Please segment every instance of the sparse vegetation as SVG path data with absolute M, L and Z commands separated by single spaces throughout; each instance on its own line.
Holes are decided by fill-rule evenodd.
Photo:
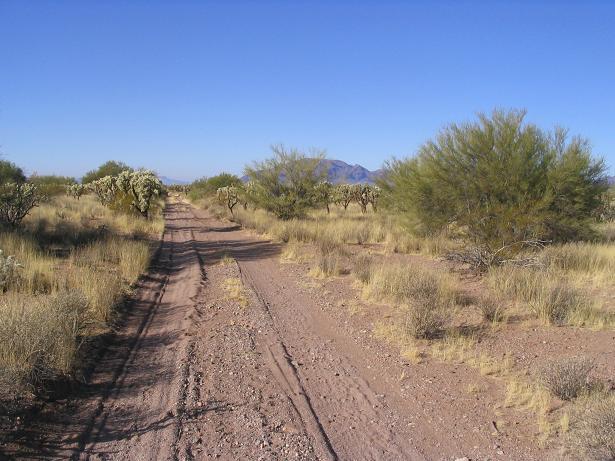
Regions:
M 568 452 L 577 459 L 585 459 L 597 461 L 615 460 L 615 395 L 596 394 L 591 396 L 579 405 L 566 442 Z
M 78 367 L 79 349 L 88 339 L 106 331 L 117 307 L 131 285 L 149 264 L 151 245 L 147 239 L 160 235 L 162 228 L 161 216 L 146 218 L 115 212 L 98 204 L 92 196 L 84 196 L 78 201 L 73 197 L 57 196 L 42 203 L 24 218 L 19 229 L 0 233 L 2 294 L 0 302 L 0 384 L 6 398 L 25 391 L 40 392 L 53 380 L 70 378 Z
M 540 376 L 541 380 L 548 390 L 558 397 L 563 400 L 570 400 L 575 398 L 588 388 L 589 384 L 589 375 L 594 365 L 591 360 L 584 357 L 568 357 L 549 361 L 540 369 Z

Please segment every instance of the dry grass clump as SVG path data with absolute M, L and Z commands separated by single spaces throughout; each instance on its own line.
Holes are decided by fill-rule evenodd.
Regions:
M 493 323 L 498 323 L 504 320 L 505 314 L 505 308 L 504 304 L 501 300 L 496 298 L 492 296 L 480 296 L 477 301 L 477 306 L 480 311 L 482 316 L 485 321 Z
M 312 272 L 314 276 L 325 277 L 339 275 L 342 271 L 342 259 L 345 254 L 345 251 L 342 245 L 335 241 L 325 238 L 323 238 L 317 242 L 317 250 L 318 248 L 316 267 Z
M 77 290 L 67 290 L 51 295 L 25 296 L 16 294 L 4 295 L 0 301 L 0 382 L 7 392 L 23 389 L 36 390 L 46 382 L 60 375 L 68 375 L 72 370 L 78 347 L 78 339 L 84 332 L 88 319 L 88 301 L 85 295 Z
M 589 383 L 589 374 L 593 368 L 593 362 L 584 357 L 568 357 L 550 361 L 541 368 L 539 373 L 541 381 L 549 391 L 562 400 L 571 400 L 580 395 L 583 391 L 588 389 Z
M 407 310 L 405 318 L 405 327 L 408 334 L 414 338 L 421 339 L 427 339 L 432 338 L 439 334 L 443 329 L 446 323 L 446 311 L 449 306 L 441 296 L 435 292 L 425 297 L 421 297 L 413 303 L 411 307 Z
M 503 266 L 490 269 L 487 277 L 492 289 L 501 294 L 526 303 L 532 312 L 540 319 L 549 324 L 559 325 L 566 324 L 593 326 L 602 326 L 609 323 L 609 316 L 595 308 L 591 298 L 582 290 L 576 287 L 569 281 L 549 271 L 538 271 L 534 269 L 510 266 Z
M 452 279 L 444 273 L 419 268 L 412 266 L 383 264 L 371 272 L 370 278 L 364 289 L 365 295 L 373 299 L 393 301 L 404 306 L 404 326 L 408 334 L 415 338 L 431 338 L 438 334 L 444 327 L 448 311 L 455 305 L 456 293 Z
M 241 279 L 235 277 L 228 278 L 224 281 L 223 286 L 226 293 L 227 299 L 238 303 L 242 307 L 247 307 L 249 304 L 249 299 Z
M 0 302 L 0 372 L 5 388 L 5 396 L 9 397 L 26 389 L 36 390 L 55 377 L 68 376 L 77 366 L 77 353 L 81 344 L 89 338 L 107 330 L 116 308 L 129 287 L 148 266 L 150 257 L 150 242 L 133 237 L 147 232 L 149 238 L 163 228 L 161 215 L 152 220 L 117 214 L 101 206 L 91 197 L 83 197 L 79 200 L 65 197 L 58 197 L 44 204 L 24 220 L 22 228 L 17 231 L 0 233 L 0 248 L 7 254 L 13 255 L 20 265 L 11 284 L 5 287 Z
M 610 279 L 615 278 L 615 246 L 606 244 L 586 243 L 570 243 L 562 245 L 556 245 L 548 247 L 541 253 L 541 261 L 548 267 L 559 269 L 566 272 L 571 271 L 583 272 L 595 277 L 602 277 Z
M 566 448 L 573 459 L 582 459 L 600 461 L 610 461 L 615 460 L 615 395 L 606 395 L 598 394 L 588 398 L 586 402 L 581 403 L 573 421 L 566 442 Z
M 370 282 L 372 274 L 374 262 L 372 256 L 361 254 L 354 258 L 352 272 L 359 281 L 364 284 L 368 284 Z

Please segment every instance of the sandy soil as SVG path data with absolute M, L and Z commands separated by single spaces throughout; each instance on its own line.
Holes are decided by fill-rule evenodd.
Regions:
M 494 431 L 494 406 L 503 397 L 497 383 L 485 382 L 479 396 L 467 392 L 468 384 L 477 381 L 477 372 L 465 366 L 433 362 L 415 365 L 403 360 L 397 351 L 372 335 L 375 318 L 366 311 L 361 315 L 351 315 L 340 305 L 359 301 L 349 279 L 310 283 L 306 265 L 280 263 L 278 245 L 257 238 L 230 223 L 223 223 L 184 203 L 172 202 L 165 212 L 167 228 L 150 274 L 141 280 L 133 306 L 87 382 L 69 399 L 50 404 L 15 423 L 16 429 L 0 448 L 6 457 L 27 459 L 182 460 L 202 459 L 249 460 L 453 460 L 465 457 L 474 460 L 534 460 L 551 458 L 551 453 L 540 449 L 523 430 Z

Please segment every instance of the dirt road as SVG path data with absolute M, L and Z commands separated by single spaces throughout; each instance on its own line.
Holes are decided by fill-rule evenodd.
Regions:
M 491 435 L 489 414 L 470 399 L 462 400 L 453 378 L 434 384 L 429 371 L 405 369 L 400 377 L 400 361 L 366 330 L 349 324 L 344 315 L 334 314 L 327 307 L 327 294 L 309 290 L 291 269 L 278 261 L 279 246 L 258 239 L 230 223 L 223 223 L 177 200 L 169 204 L 165 213 L 167 229 L 150 275 L 141 282 L 132 311 L 109 348 L 102 354 L 86 390 L 67 405 L 62 418 L 55 425 L 47 424 L 43 434 L 30 433 L 30 450 L 15 442 L 13 456 L 37 459 L 57 459 L 187 460 L 198 459 L 257 460 L 281 459 L 366 460 L 478 459 L 534 459 L 519 441 Z

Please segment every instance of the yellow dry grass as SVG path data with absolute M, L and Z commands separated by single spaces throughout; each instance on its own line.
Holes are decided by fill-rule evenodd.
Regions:
M 149 220 L 133 216 L 119 215 L 98 204 L 93 196 L 85 196 L 78 200 L 67 197 L 56 197 L 33 210 L 17 231 L 0 233 L 0 247 L 7 256 L 12 254 L 20 264 L 15 279 L 6 287 L 0 303 L 0 383 L 7 395 L 25 389 L 35 390 L 44 380 L 52 379 L 59 374 L 70 374 L 75 367 L 79 345 L 89 337 L 106 330 L 118 304 L 141 273 L 147 269 L 151 255 L 152 241 L 158 238 L 165 226 L 160 214 Z

